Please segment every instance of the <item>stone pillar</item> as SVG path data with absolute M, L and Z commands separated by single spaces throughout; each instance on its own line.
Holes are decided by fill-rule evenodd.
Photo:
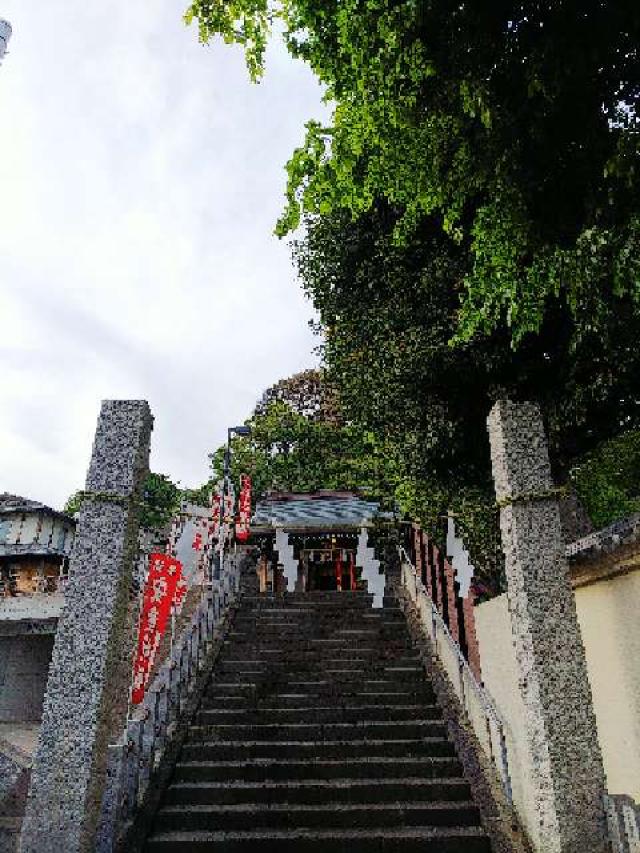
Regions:
M 65 594 L 65 605 L 58 627 L 46 691 L 42 723 L 20 842 L 20 853 L 88 853 L 92 851 L 105 780 L 108 743 L 118 737 L 125 724 L 131 678 L 135 608 L 132 599 L 132 581 L 138 529 L 138 503 L 148 468 L 152 416 L 146 401 L 102 401 L 86 484 L 86 496 L 81 508 Z
M 536 404 L 499 401 L 491 410 L 488 421 L 493 471 L 497 498 L 501 506 L 500 521 L 508 585 L 508 601 L 521 693 L 525 709 L 528 744 L 533 761 L 539 831 L 535 846 L 545 853 L 603 853 L 608 850 L 604 806 L 605 780 L 585 656 L 561 533 L 558 500 L 553 490 L 547 445 L 540 410 Z

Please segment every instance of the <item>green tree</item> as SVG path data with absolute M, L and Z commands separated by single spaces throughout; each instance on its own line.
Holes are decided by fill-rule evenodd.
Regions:
M 178 486 L 166 475 L 154 473 L 149 473 L 144 485 L 140 521 L 141 526 L 152 529 L 158 529 L 168 522 L 179 507 L 183 494 Z M 77 491 L 68 498 L 63 511 L 72 515 L 79 511 L 82 501 L 82 491 Z
M 252 78 L 260 78 L 270 27 L 279 18 L 289 52 L 307 62 L 323 83 L 334 113 L 327 127 L 310 121 L 304 142 L 288 163 L 287 205 L 276 229 L 281 235 L 293 231 L 305 216 L 307 235 L 296 248 L 302 278 L 319 311 L 326 336 L 325 358 L 330 377 L 340 390 L 347 419 L 359 433 L 372 433 L 394 463 L 395 489 L 406 509 L 434 523 L 444 508 L 458 508 L 478 542 L 487 549 L 495 531 L 485 417 L 496 396 L 528 397 L 541 402 L 550 432 L 554 461 L 561 477 L 597 443 L 638 424 L 638 353 L 640 282 L 640 116 L 640 11 L 631 3 L 607 4 L 597 0 L 564 0 L 560 3 L 428 0 L 194 0 L 186 20 L 197 19 L 203 42 L 217 35 L 244 46 Z
M 324 332 L 323 354 L 330 380 L 338 388 L 345 415 L 356 429 L 373 432 L 396 461 L 396 497 L 401 507 L 441 538 L 441 518 L 449 509 L 455 512 L 477 567 L 485 570 L 487 585 L 501 578 L 501 560 L 486 421 L 489 408 L 498 397 L 538 400 L 545 414 L 557 480 L 564 481 L 570 468 L 598 443 L 639 422 L 640 396 L 638 392 L 640 319 L 622 300 L 597 332 L 581 330 L 560 298 L 551 303 L 539 334 L 530 336 L 514 351 L 506 328 L 453 347 L 448 344 L 456 324 L 456 304 L 469 260 L 467 252 L 425 219 L 403 246 L 398 246 L 392 237 L 399 214 L 381 201 L 355 221 L 346 212 L 307 218 L 305 237 L 296 244 L 294 254 L 302 282 L 320 317 L 320 330 Z
M 298 227 L 302 213 L 325 214 L 345 210 L 357 218 L 382 198 L 399 211 L 394 238 L 406 241 L 427 217 L 469 255 L 458 293 L 453 338 L 459 342 L 506 327 L 515 346 L 543 329 L 547 313 L 559 300 L 585 334 L 606 324 L 611 308 L 637 311 L 640 297 L 640 236 L 639 186 L 640 13 L 636 4 L 573 0 L 560 3 L 430 0 L 193 0 L 186 14 L 187 23 L 197 19 L 202 41 L 218 36 L 244 46 L 252 79 L 262 74 L 265 46 L 275 18 L 284 26 L 284 40 L 291 54 L 306 61 L 326 87 L 326 99 L 335 106 L 329 126 L 308 122 L 305 141 L 288 162 L 287 207 L 277 227 L 281 235 Z
M 286 402 L 277 400 L 269 403 L 263 412 L 255 415 L 246 422 L 251 428 L 251 436 L 232 438 L 231 473 L 237 489 L 241 473 L 251 475 L 254 498 L 271 490 L 304 492 L 325 489 L 361 490 L 388 503 L 392 502 L 394 491 L 394 466 L 389 456 L 373 436 L 353 426 L 314 420 L 297 413 Z M 223 474 L 224 446 L 210 456 L 215 479 Z
M 603 527 L 614 521 L 640 511 L 640 429 L 627 431 L 603 443 L 581 459 L 571 472 L 571 478 L 582 501 L 596 527 Z
M 82 493 L 79 491 L 75 491 L 67 500 L 63 508 L 63 512 L 73 516 L 79 511 L 82 501 Z
M 142 526 L 152 529 L 160 528 L 170 520 L 180 505 L 181 493 L 179 488 L 167 475 L 150 473 L 145 481 L 142 508 L 140 522 Z
M 456 303 L 470 257 L 427 219 L 408 243 L 397 247 L 392 236 L 398 215 L 381 203 L 355 221 L 345 213 L 309 218 L 304 239 L 295 244 L 294 255 L 302 281 L 318 312 L 325 337 L 323 352 L 331 381 L 337 386 L 347 418 L 383 439 L 400 445 L 402 458 L 421 478 L 442 480 L 462 472 L 469 483 L 480 484 L 486 480 L 489 458 L 485 419 L 491 404 L 501 396 L 539 401 L 547 418 L 552 453 L 558 476 L 564 479 L 572 462 L 602 441 L 640 423 L 640 354 L 635 342 L 640 338 L 640 318 L 627 300 L 612 306 L 602 327 L 588 331 L 577 323 L 560 298 L 551 302 L 539 334 L 530 336 L 514 351 L 505 327 L 454 348 L 447 345 L 456 323 Z

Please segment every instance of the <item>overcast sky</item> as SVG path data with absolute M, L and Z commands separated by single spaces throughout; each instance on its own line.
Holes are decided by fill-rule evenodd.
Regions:
M 315 364 L 315 339 L 306 324 L 313 313 L 296 280 L 287 243 L 271 235 L 282 205 L 285 161 L 302 138 L 304 120 L 322 115 L 321 92 L 307 68 L 291 60 L 279 43 L 271 47 L 265 79 L 258 87 L 248 81 L 241 50 L 218 43 L 206 48 L 197 42 L 197 30 L 181 23 L 186 0 L 101 0 L 0 0 L 0 16 L 10 20 L 14 31 L 0 74 L 0 488 L 60 507 L 71 492 L 83 486 L 100 400 L 107 398 L 145 398 L 155 417 L 150 467 L 192 487 L 207 478 L 207 453 L 225 440 L 227 426 L 243 422 L 263 389 L 278 379 Z

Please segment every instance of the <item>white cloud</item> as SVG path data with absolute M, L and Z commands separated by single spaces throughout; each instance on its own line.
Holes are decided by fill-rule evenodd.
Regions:
M 279 43 L 270 49 L 266 79 L 258 86 L 249 84 L 241 52 L 234 47 L 198 45 L 196 29 L 182 24 L 183 4 L 164 0 L 143 3 L 5 0 L 0 13 L 14 25 L 10 49 L 0 70 L 0 487 L 58 505 L 83 482 L 101 398 L 148 398 L 155 416 L 152 467 L 192 485 L 206 477 L 206 454 L 224 439 L 227 425 L 243 420 L 264 387 L 284 376 L 315 363 L 315 341 L 306 324 L 312 312 L 295 279 L 287 245 L 271 235 L 282 205 L 286 159 L 302 138 L 304 120 L 322 114 L 319 89 L 308 70 L 288 58 Z

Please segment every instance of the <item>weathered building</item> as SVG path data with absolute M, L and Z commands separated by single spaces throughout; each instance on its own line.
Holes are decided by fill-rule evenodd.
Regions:
M 7 493 L 0 495 L 0 723 L 38 721 L 40 717 L 54 635 L 63 604 L 63 589 L 67 574 L 68 560 L 75 534 L 75 519 L 40 503 Z

